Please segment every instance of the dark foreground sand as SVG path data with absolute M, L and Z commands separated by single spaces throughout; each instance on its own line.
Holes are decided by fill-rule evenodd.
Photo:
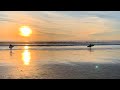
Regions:
M 61 63 L 57 64 L 50 64 L 40 65 L 39 67 L 39 65 L 34 68 L 34 69 L 30 67 L 30 66 L 23 69 L 19 67 L 11 66 L 0 66 L 0 79 L 120 79 L 120 64 L 100 64 L 84 63 L 78 63 L 64 64 Z

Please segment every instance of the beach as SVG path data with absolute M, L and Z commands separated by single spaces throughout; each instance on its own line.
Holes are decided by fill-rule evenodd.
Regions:
M 119 79 L 120 77 L 120 54 L 119 56 L 120 50 L 120 46 L 118 45 L 97 45 L 99 46 L 95 46 L 90 49 L 85 46 L 53 46 L 49 47 L 45 46 L 44 47 L 36 46 L 16 46 L 10 54 L 10 52 L 9 48 L 6 46 L 0 46 L 0 79 Z

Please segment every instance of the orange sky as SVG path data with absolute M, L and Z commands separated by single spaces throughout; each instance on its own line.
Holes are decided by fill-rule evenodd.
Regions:
M 70 41 L 79 40 L 119 40 L 120 36 L 120 34 L 118 34 L 119 30 L 118 32 L 119 27 L 116 25 L 120 23 L 117 20 L 109 18 L 101 18 L 99 15 L 103 14 L 108 15 L 107 12 L 92 13 L 93 15 L 90 14 L 86 12 L 86 14 L 82 12 L 74 12 L 77 14 L 73 15 L 75 13 L 73 12 L 69 14 L 69 12 L 52 12 L 48 11 L 44 12 L 40 11 L 32 12 L 25 11 L 27 12 L 19 11 L 18 12 L 12 11 L 1 11 L 0 14 L 0 31 L 1 29 L 0 36 L 0 41 L 58 41 L 58 40 L 62 41 L 66 40 Z M 23 25 L 30 27 L 32 31 L 32 33 L 30 36 L 26 37 L 20 35 L 20 31 L 19 30 L 21 26 L 25 26 Z M 83 16 L 80 16 L 81 15 Z

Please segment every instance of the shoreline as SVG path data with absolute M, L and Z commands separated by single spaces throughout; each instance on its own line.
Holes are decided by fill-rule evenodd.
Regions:
M 87 46 L 89 44 L 83 45 L 64 45 L 54 44 L 50 45 L 52 44 L 48 45 L 50 44 L 44 45 L 36 44 L 34 45 L 30 44 L 32 45 L 28 44 L 20 45 L 22 44 L 17 45 L 13 44 L 15 46 Z M 112 45 L 120 45 L 120 44 L 95 44 L 95 46 L 96 46 L 109 45 L 107 46 Z M 1 46 L 9 46 L 9 44 L 7 45 L 0 45 Z

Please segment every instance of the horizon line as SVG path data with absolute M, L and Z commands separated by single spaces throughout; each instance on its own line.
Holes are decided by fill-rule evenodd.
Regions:
M 82 42 L 95 41 L 120 41 L 120 40 L 73 40 L 75 41 L 71 40 L 72 41 L 68 40 L 62 40 L 60 41 L 59 39 L 58 41 L 0 41 L 0 43 L 4 43 L 5 42 L 5 43 L 9 42 L 13 43 L 11 42 L 16 42 L 20 43 L 21 42 L 25 43 L 36 42 Z

